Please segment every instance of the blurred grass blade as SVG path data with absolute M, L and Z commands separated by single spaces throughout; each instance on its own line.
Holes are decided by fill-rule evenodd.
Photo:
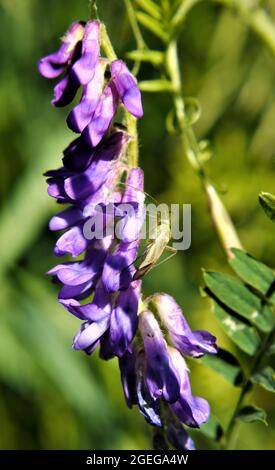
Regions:
M 150 50 L 135 50 L 131 51 L 126 54 L 129 59 L 136 61 L 147 62 L 151 63 L 155 66 L 157 66 L 161 65 L 164 61 L 164 53 L 160 51 Z
M 135 0 L 135 2 L 139 7 L 143 8 L 143 10 L 156 19 L 159 20 L 161 19 L 161 10 L 159 6 L 152 0 Z
M 202 364 L 203 364 L 212 369 L 223 376 L 228 382 L 235 386 L 239 386 L 243 383 L 244 377 L 240 364 L 236 358 L 232 354 L 225 350 L 219 348 L 217 355 L 208 355 L 204 356 L 201 360 Z
M 262 307 L 261 299 L 248 290 L 244 285 L 232 276 L 222 273 L 212 271 L 204 272 L 204 280 L 210 292 L 209 295 L 215 299 L 216 298 L 232 310 L 249 321 L 263 332 L 270 332 L 274 326 L 273 314 L 267 306 Z
M 260 338 L 255 328 L 249 326 L 244 323 L 236 318 L 230 315 L 220 306 L 216 303 L 214 303 L 214 312 L 217 318 L 220 322 L 225 332 L 232 341 L 243 351 L 248 355 L 253 356 L 257 351 L 260 344 Z
M 236 420 L 237 419 L 245 423 L 250 423 L 258 421 L 262 422 L 266 425 L 267 425 L 266 416 L 267 418 L 266 413 L 264 410 L 253 405 L 249 405 L 240 409 L 240 410 L 236 416 Z
M 162 24 L 148 15 L 142 12 L 138 12 L 137 11 L 136 16 L 140 24 L 141 24 L 153 34 L 158 37 L 165 43 L 168 41 L 168 35 L 164 30 L 161 25 Z
M 171 82 L 167 80 L 163 80 L 159 79 L 161 80 L 157 80 L 143 81 L 139 82 L 139 87 L 141 91 L 148 92 L 167 92 L 167 91 L 171 92 L 174 90 L 173 86 Z
M 251 377 L 251 381 L 255 384 L 259 385 L 269 392 L 275 392 L 275 372 L 273 368 L 269 366 L 267 366 L 257 372 Z
M 272 289 L 275 290 L 275 277 L 273 272 L 270 268 L 247 253 L 242 250 L 236 249 L 235 248 L 231 250 L 234 256 L 234 257 L 229 260 L 229 263 L 239 277 L 246 283 L 252 286 L 264 295 L 269 297 L 270 294 L 272 300 L 275 304 L 275 292 L 272 292 Z
M 275 196 L 267 192 L 261 192 L 259 195 L 259 201 L 267 216 L 274 222 L 275 222 Z

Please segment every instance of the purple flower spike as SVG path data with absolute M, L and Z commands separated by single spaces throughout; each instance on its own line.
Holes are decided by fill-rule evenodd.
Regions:
M 107 131 L 112 120 L 116 112 L 119 100 L 118 94 L 113 82 L 111 80 L 106 86 L 97 105 L 93 115 L 90 122 L 86 127 L 83 132 L 84 137 L 90 147 L 94 147 L 98 145 Z
M 136 81 L 135 77 L 131 74 L 126 65 L 122 60 L 116 60 L 111 63 L 111 75 L 116 87 L 118 93 L 123 103 L 126 108 L 131 114 L 137 118 L 141 118 L 143 115 L 143 111 L 141 99 L 141 94 Z
M 100 48 L 99 39 L 100 23 L 97 21 L 90 21 L 86 24 L 83 37 L 82 44 L 81 56 L 73 65 L 70 71 L 70 76 L 74 78 L 78 85 L 87 85 L 93 78 L 95 71 L 96 66 L 98 62 Z
M 200 357 L 206 353 L 211 354 L 217 354 L 216 338 L 206 331 L 192 331 L 185 319 L 180 308 L 171 295 L 161 293 L 153 296 L 153 301 L 159 313 L 164 325 L 168 330 L 172 341 L 175 347 L 180 350 L 182 354 L 188 355 L 194 357 Z
M 38 68 L 41 75 L 49 79 L 53 79 L 57 77 L 65 70 L 65 66 L 69 63 L 73 56 L 76 44 L 82 39 L 84 31 L 84 25 L 80 22 L 73 22 L 67 31 L 62 39 L 62 43 L 60 47 L 56 52 L 49 55 L 41 59 L 38 63 Z
M 92 79 L 88 84 L 84 86 L 82 96 L 80 102 L 72 109 L 67 118 L 68 127 L 72 130 L 77 133 L 81 133 L 90 121 L 96 108 L 100 98 L 102 91 L 104 79 L 104 73 L 102 65 L 98 63 L 95 69 L 94 75 Z
M 178 399 L 180 391 L 180 378 L 179 371 L 175 369 L 171 361 L 166 342 L 163 337 L 161 330 L 158 323 L 153 314 L 149 311 L 144 311 L 140 316 L 139 327 L 143 338 L 147 361 L 146 374 L 146 384 L 151 396 L 155 399 L 162 397 L 168 402 L 174 402 Z
M 191 427 L 197 428 L 208 420 L 210 413 L 210 408 L 208 402 L 201 398 L 192 395 L 188 374 L 188 370 L 185 362 L 179 351 L 173 348 L 169 348 L 170 356 L 174 367 L 180 376 L 180 394 L 178 400 L 174 403 L 169 405 L 171 409 L 181 422 Z
M 115 355 L 122 357 L 127 350 L 135 335 L 138 324 L 138 318 L 137 316 L 141 285 L 141 281 L 136 281 L 126 290 L 121 292 L 118 297 L 114 308 L 111 314 L 110 323 L 110 331 L 109 336 Z

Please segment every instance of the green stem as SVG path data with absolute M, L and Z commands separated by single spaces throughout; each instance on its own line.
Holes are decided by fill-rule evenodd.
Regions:
M 176 117 L 178 124 L 184 150 L 187 158 L 193 168 L 199 173 L 202 178 L 205 178 L 205 172 L 199 160 L 200 151 L 198 143 L 192 127 L 188 125 L 184 101 L 182 95 L 182 89 L 181 76 L 179 68 L 177 49 L 177 43 L 174 39 L 169 45 L 167 51 L 167 72 L 173 86 L 173 99 Z
M 138 141 L 137 124 L 135 116 L 134 118 L 124 107 L 124 112 L 126 124 L 131 139 L 128 145 L 128 163 L 130 167 L 138 167 Z M 116 60 L 117 58 L 116 54 L 113 47 L 107 32 L 105 25 L 101 23 L 101 45 L 108 59 L 112 60 Z
M 90 14 L 90 16 L 92 20 L 94 19 L 98 19 L 98 12 L 96 0 L 89 0 Z
M 124 0 L 125 5 L 130 24 L 131 27 L 136 41 L 137 49 L 143 51 L 141 50 L 147 49 L 147 47 L 142 35 L 140 28 L 136 19 L 135 13 L 132 5 L 131 0 Z M 140 60 L 136 60 L 134 66 L 132 70 L 133 75 L 137 75 L 139 71 L 141 63 L 141 61 Z

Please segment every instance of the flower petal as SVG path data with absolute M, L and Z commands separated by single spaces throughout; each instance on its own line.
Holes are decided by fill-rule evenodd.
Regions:
M 107 131 L 112 120 L 116 112 L 118 104 L 118 96 L 117 91 L 112 81 L 110 81 L 106 86 L 97 104 L 96 108 L 92 117 L 89 123 L 83 131 L 83 135 L 88 145 L 94 147 L 98 145 Z
M 70 76 L 74 78 L 76 82 L 80 85 L 85 85 L 92 80 L 95 72 L 95 68 L 98 62 L 100 45 L 99 44 L 99 37 L 100 23 L 97 21 L 90 21 L 86 23 L 82 44 L 81 57 L 75 62 L 71 68 L 70 72 Z
M 116 60 L 111 63 L 111 75 L 116 87 L 118 93 L 123 103 L 126 108 L 131 114 L 137 118 L 141 118 L 143 115 L 143 111 L 141 99 L 141 94 L 139 89 L 135 78 L 128 69 L 126 65 L 122 60 Z
M 138 324 L 138 319 L 137 315 L 141 284 L 138 280 L 126 290 L 121 292 L 117 298 L 115 307 L 111 313 L 110 324 L 110 331 L 109 335 L 115 354 L 121 357 L 127 350 L 135 335 Z

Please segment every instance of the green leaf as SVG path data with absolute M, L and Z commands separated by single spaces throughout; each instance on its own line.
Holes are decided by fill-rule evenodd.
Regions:
M 260 299 L 246 288 L 243 284 L 233 277 L 223 273 L 209 271 L 204 273 L 204 279 L 207 286 L 210 291 L 210 296 L 219 299 L 224 304 L 232 310 L 249 321 L 263 332 L 269 332 L 273 329 L 274 323 L 272 312 L 270 310 L 267 306 L 263 306 Z
M 230 259 L 229 263 L 236 273 L 243 281 L 252 286 L 264 295 L 267 296 L 272 293 L 271 291 L 274 285 L 275 281 L 275 277 L 273 272 L 270 268 L 247 253 L 239 249 L 233 248 L 231 250 L 234 255 L 233 259 Z M 274 291 L 272 297 L 271 295 L 271 299 L 275 304 L 275 293 Z
M 161 18 L 161 10 L 159 6 L 152 0 L 135 0 L 135 3 L 150 15 L 154 17 L 155 19 L 160 20 Z
M 223 430 L 221 426 L 216 417 L 215 417 L 211 414 L 207 422 L 208 423 L 203 424 L 200 429 L 201 434 L 202 434 L 209 438 L 213 440 L 219 440 L 220 438 L 223 434 Z
M 261 192 L 259 195 L 259 201 L 267 216 L 274 222 L 275 220 L 275 196 L 267 192 Z
M 171 82 L 167 80 L 151 80 L 149 81 L 143 81 L 139 82 L 139 87 L 141 91 L 150 92 L 165 92 L 169 91 L 170 92 L 174 90 L 173 86 Z
M 240 365 L 238 361 L 232 354 L 225 350 L 219 348 L 217 355 L 207 355 L 201 359 L 202 364 L 206 365 L 224 377 L 233 385 L 241 385 L 244 379 L 244 376 Z
M 225 332 L 234 343 L 243 351 L 247 354 L 251 356 L 255 354 L 260 344 L 260 338 L 255 328 L 249 326 L 244 323 L 236 318 L 230 315 L 221 307 L 216 303 L 214 303 L 214 311 L 217 318 L 220 322 Z
M 146 28 L 159 38 L 166 43 L 168 40 L 168 35 L 164 30 L 159 22 L 153 18 L 146 14 L 142 12 L 138 12 L 137 11 L 136 16 L 139 22 Z
M 255 373 L 251 378 L 252 383 L 256 384 L 261 386 L 268 391 L 273 392 L 275 392 L 275 372 L 272 367 L 268 366 L 267 366 Z
M 136 61 L 149 62 L 153 64 L 154 66 L 158 66 L 162 64 L 164 61 L 164 53 L 160 51 L 150 50 L 134 50 L 132 51 L 131 51 L 126 54 L 128 58 L 133 60 Z
M 266 426 L 267 425 L 266 416 L 267 418 L 266 413 L 264 410 L 253 405 L 249 405 L 244 407 L 240 410 L 236 416 L 236 420 L 237 419 L 243 422 L 248 423 L 259 421 L 263 422 Z

